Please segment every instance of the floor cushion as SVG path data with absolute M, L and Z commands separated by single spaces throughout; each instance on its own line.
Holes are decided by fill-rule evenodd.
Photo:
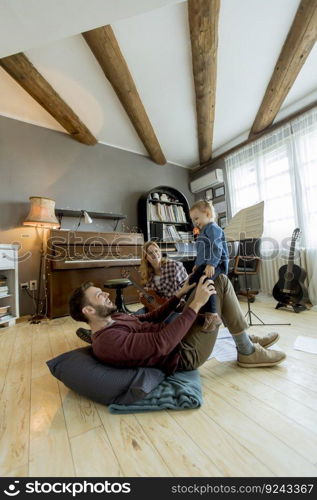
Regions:
M 124 368 L 117 368 L 101 363 L 94 355 L 91 346 L 76 349 L 62 354 L 48 361 L 47 364 L 52 374 L 72 390 L 92 400 L 105 405 L 109 405 L 113 403 L 128 405 L 143 398 L 153 390 L 165 377 L 164 373 L 158 369 L 150 367 Z

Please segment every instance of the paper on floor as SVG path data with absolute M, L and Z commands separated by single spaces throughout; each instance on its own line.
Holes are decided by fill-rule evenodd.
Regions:
M 297 337 L 294 343 L 294 349 L 304 351 L 310 353 L 317 354 L 317 339 L 316 339 L 309 337 L 304 336 L 300 336 L 298 337 Z
M 233 361 L 237 361 L 237 352 L 235 343 L 228 329 L 226 328 L 220 328 L 216 342 L 213 350 L 208 359 L 215 358 L 220 362 Z M 268 348 L 273 350 L 275 349 L 279 350 L 278 343 Z
M 215 358 L 219 361 L 222 362 L 236 360 L 237 356 L 237 353 L 234 341 L 230 333 L 227 328 L 220 328 L 219 331 L 216 343 L 212 352 L 208 359 Z

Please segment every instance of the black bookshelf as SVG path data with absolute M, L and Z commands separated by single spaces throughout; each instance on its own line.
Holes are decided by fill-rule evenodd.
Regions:
M 173 244 L 173 241 L 163 241 L 163 232 L 164 226 L 172 225 L 177 227 L 177 230 L 185 232 L 192 232 L 193 228 L 189 213 L 189 206 L 186 197 L 179 191 L 174 188 L 166 186 L 159 186 L 152 189 L 140 197 L 138 205 L 138 219 L 139 229 L 143 232 L 145 241 L 154 240 L 161 244 Z M 182 210 L 184 220 L 177 220 L 176 215 L 173 219 L 153 220 L 151 212 L 151 205 L 156 208 L 159 204 L 163 207 L 162 209 L 164 213 L 164 205 L 179 207 L 177 210 Z M 161 199 L 153 198 L 153 195 L 160 198 Z M 180 211 L 176 213 L 180 216 Z
M 143 232 L 145 241 L 153 240 L 160 246 L 163 255 L 171 259 L 182 261 L 188 273 L 191 273 L 195 258 L 192 254 L 178 253 L 176 244 L 185 241 L 180 239 L 170 240 L 164 240 L 164 227 L 172 225 L 177 233 L 181 232 L 186 233 L 192 238 L 193 225 L 190 218 L 188 201 L 184 195 L 179 191 L 173 188 L 166 186 L 159 186 L 154 188 L 140 197 L 138 205 L 138 219 L 139 229 Z M 182 208 L 184 215 L 184 220 L 180 221 L 174 220 L 151 220 L 151 205 L 160 204 L 168 206 L 174 205 Z M 158 196 L 165 195 L 164 199 L 153 199 L 154 192 Z M 163 201 L 168 197 L 175 201 Z

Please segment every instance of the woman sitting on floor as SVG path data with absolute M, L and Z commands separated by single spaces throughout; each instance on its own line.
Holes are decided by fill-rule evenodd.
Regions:
M 168 299 L 174 295 L 181 287 L 187 278 L 188 275 L 184 266 L 181 262 L 170 260 L 162 256 L 161 248 L 154 241 L 148 241 L 143 247 L 141 264 L 140 266 L 141 282 L 145 289 L 155 291 L 160 297 Z

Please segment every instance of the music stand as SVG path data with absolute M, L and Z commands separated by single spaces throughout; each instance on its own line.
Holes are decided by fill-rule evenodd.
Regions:
M 227 241 L 241 241 L 253 239 L 261 239 L 263 232 L 263 223 L 264 201 L 241 210 L 231 219 L 228 225 L 224 230 Z M 277 324 L 265 323 L 251 310 L 250 301 L 250 288 L 247 283 L 247 277 L 246 262 L 247 258 L 244 258 L 244 276 L 248 309 L 245 315 L 248 319 L 249 326 L 266 326 L 289 325 L 291 323 L 279 323 Z M 252 323 L 252 315 L 257 319 L 261 323 Z

